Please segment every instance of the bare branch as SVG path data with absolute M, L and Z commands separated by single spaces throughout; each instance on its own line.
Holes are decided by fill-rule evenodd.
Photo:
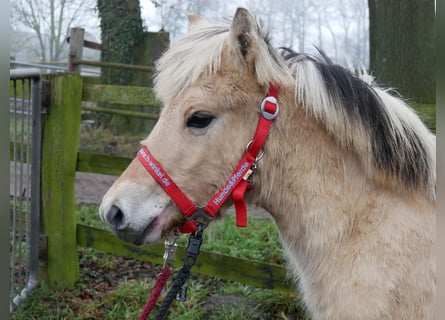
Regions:
M 39 56 L 44 59 L 48 56 L 51 60 L 59 60 L 62 56 L 64 51 L 67 47 L 65 40 L 70 31 L 71 26 L 75 23 L 82 24 L 82 21 L 87 21 L 88 17 L 85 6 L 89 3 L 85 0 L 16 0 L 12 6 L 11 11 L 11 22 L 17 30 L 30 29 L 35 34 L 35 38 L 39 42 L 40 50 Z

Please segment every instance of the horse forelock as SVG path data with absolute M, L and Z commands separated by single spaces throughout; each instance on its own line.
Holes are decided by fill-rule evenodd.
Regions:
M 434 138 L 407 104 L 401 99 L 375 85 L 371 76 L 366 73 L 354 74 L 349 70 L 333 63 L 321 50 L 319 55 L 310 55 L 297 53 L 283 47 L 280 55 L 271 46 L 268 31 L 258 25 L 258 31 L 261 40 L 256 49 L 255 74 L 258 84 L 267 86 L 270 82 L 277 82 L 284 86 L 294 85 L 295 103 L 303 106 L 308 113 L 324 123 L 329 133 L 342 145 L 357 152 L 369 175 L 387 176 L 414 190 L 424 190 L 430 198 L 435 199 L 435 142 Z M 202 24 L 174 43 L 158 61 L 156 65 L 155 90 L 158 97 L 165 103 L 188 88 L 202 76 L 211 76 L 220 69 L 224 50 L 228 39 L 230 24 L 212 25 Z
M 154 88 L 157 96 L 161 101 L 165 102 L 176 96 L 188 88 L 202 76 L 210 76 L 216 73 L 221 67 L 223 52 L 227 47 L 229 38 L 230 22 L 228 20 L 220 24 L 202 24 L 191 30 L 172 45 L 156 63 L 155 83 Z M 258 34 L 259 38 L 258 45 L 255 50 L 255 65 L 254 67 L 256 80 L 258 84 L 266 86 L 273 82 L 284 84 L 290 84 L 292 81 L 292 76 L 284 62 L 274 49 L 270 43 L 270 36 L 268 30 L 258 24 Z
M 203 75 L 209 76 L 213 74 L 218 70 L 220 65 L 224 41 L 229 29 L 228 25 L 208 25 L 196 28 L 187 34 L 172 45 L 156 63 L 155 83 L 154 87 L 157 97 L 165 103 L 189 87 L 199 79 Z

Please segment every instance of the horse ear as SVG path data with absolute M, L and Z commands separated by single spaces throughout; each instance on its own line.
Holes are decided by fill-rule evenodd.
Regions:
M 239 7 L 237 10 L 233 19 L 230 30 L 231 41 L 239 51 L 246 62 L 248 56 L 253 50 L 259 36 L 259 32 L 257 23 L 255 18 L 247 9 Z
M 188 13 L 187 15 L 189 22 L 189 31 L 191 31 L 195 29 L 195 28 L 199 26 L 207 23 L 207 21 L 201 17 L 194 13 Z

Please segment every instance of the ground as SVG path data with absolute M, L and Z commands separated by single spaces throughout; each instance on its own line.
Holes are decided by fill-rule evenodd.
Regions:
M 84 204 L 98 204 L 101 202 L 102 198 L 106 192 L 117 178 L 117 177 L 108 175 L 77 172 L 76 175 L 76 202 Z
M 106 175 L 78 172 L 76 175 L 76 202 L 79 203 L 91 205 L 100 203 L 101 199 L 108 189 L 117 178 L 118 177 Z M 26 189 L 27 174 L 28 168 L 25 163 L 20 169 L 21 164 L 17 162 L 17 169 L 14 165 L 14 162 L 10 162 L 10 195 L 13 196 L 14 192 L 14 172 L 17 171 L 18 175 L 16 183 L 18 189 L 20 184 L 20 172 L 23 171 L 23 189 Z M 18 193 L 24 194 L 23 190 Z

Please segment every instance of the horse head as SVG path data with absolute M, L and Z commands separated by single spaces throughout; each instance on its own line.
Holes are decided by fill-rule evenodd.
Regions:
M 275 55 L 262 35 L 252 14 L 244 9 L 238 9 L 231 24 L 227 26 L 213 26 L 194 15 L 189 15 L 190 31 L 173 45 L 158 61 L 154 89 L 164 105 L 158 121 L 150 134 L 141 144 L 147 148 L 177 185 L 196 206 L 205 205 L 215 191 L 221 187 L 245 151 L 246 145 L 252 137 L 259 117 L 259 106 L 268 88 L 270 78 L 281 81 L 279 72 L 274 75 L 266 74 L 256 62 L 265 50 Z M 124 240 L 138 244 L 154 242 L 178 229 L 184 222 L 183 215 L 172 200 L 147 172 L 136 157 L 105 195 L 100 207 L 100 217 L 108 223 L 114 233 Z M 270 64 L 280 67 L 280 60 L 268 58 Z M 221 213 L 232 204 L 230 200 L 221 207 Z

